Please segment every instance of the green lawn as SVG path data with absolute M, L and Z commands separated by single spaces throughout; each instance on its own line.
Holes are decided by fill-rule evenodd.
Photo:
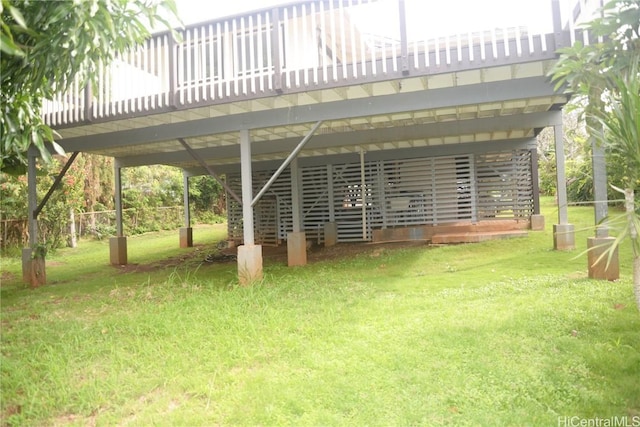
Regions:
M 82 241 L 79 248 L 62 250 L 48 258 L 48 286 L 33 290 L 19 284 L 20 260 L 2 259 L 1 425 L 416 425 L 557 426 L 561 420 L 614 419 L 640 425 L 640 315 L 633 302 L 629 247 L 621 252 L 621 281 L 609 282 L 587 280 L 584 250 L 593 214 L 590 207 L 571 208 L 569 220 L 577 226 L 577 251 L 553 252 L 551 226 L 557 215 L 550 199 L 545 199 L 546 231 L 530 233 L 528 238 L 456 246 L 391 248 L 364 244 L 360 254 L 289 269 L 281 262 L 265 261 L 265 281 L 248 288 L 236 287 L 236 264 L 201 264 L 201 260 L 225 234 L 220 225 L 194 229 L 195 248 L 178 249 L 178 232 L 129 237 L 129 262 L 142 265 L 155 264 L 163 267 L 131 273 L 108 265 L 108 243 Z

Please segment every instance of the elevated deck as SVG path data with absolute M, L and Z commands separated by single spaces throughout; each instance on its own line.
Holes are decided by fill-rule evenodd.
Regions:
M 76 84 L 45 106 L 45 120 L 63 136 L 58 142 L 68 151 L 84 151 L 116 157 L 122 167 L 150 164 L 167 164 L 181 167 L 193 174 L 207 173 L 177 139 L 182 137 L 208 165 L 239 165 L 238 131 L 249 128 L 255 167 L 267 169 L 284 157 L 317 121 L 324 121 L 312 140 L 300 154 L 301 158 L 351 153 L 529 138 L 540 128 L 557 122 L 557 109 L 566 102 L 566 96 L 553 90 L 546 76 L 556 57 L 556 48 L 570 44 L 574 38 L 572 9 L 558 0 L 543 1 L 535 5 L 537 21 L 519 25 L 530 11 L 519 10 L 512 23 L 472 31 L 454 32 L 437 22 L 455 17 L 442 16 L 421 0 L 353 0 L 300 2 L 194 25 L 178 31 L 182 39 L 174 40 L 168 32 L 156 35 L 134 51 L 99 69 L 97 94 Z M 221 172 L 235 169 L 222 166 Z

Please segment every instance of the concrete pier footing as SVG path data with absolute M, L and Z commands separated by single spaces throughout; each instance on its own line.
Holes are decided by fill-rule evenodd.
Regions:
M 117 237 L 111 237 L 109 242 L 110 252 L 110 265 L 125 265 L 128 263 L 127 254 L 127 238 L 124 236 L 119 236 Z
M 553 229 L 554 249 L 559 250 L 571 250 L 575 249 L 575 232 L 574 225 L 570 224 L 554 224 Z
M 530 216 L 531 230 L 534 231 L 543 231 L 545 227 L 545 219 L 543 215 L 535 214 Z
M 182 227 L 179 231 L 179 236 L 180 248 L 186 248 L 193 247 L 193 228 L 191 227 Z
M 588 276 L 592 279 L 613 281 L 619 279 L 619 263 L 618 250 L 616 247 L 611 254 L 609 253 L 615 240 L 613 237 L 590 237 L 587 239 L 588 257 Z
M 336 222 L 324 223 L 324 246 L 327 247 L 333 246 L 337 244 L 337 239 L 338 233 L 337 226 Z
M 239 284 L 245 286 L 263 278 L 263 268 L 262 245 L 240 245 L 237 249 L 237 257 Z
M 287 246 L 288 262 L 288 266 L 302 266 L 307 264 L 306 237 L 305 232 L 291 232 L 287 234 Z

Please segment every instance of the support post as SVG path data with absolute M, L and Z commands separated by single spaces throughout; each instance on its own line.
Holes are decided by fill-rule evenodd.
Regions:
M 114 159 L 114 182 L 115 186 L 114 191 L 115 199 L 116 221 L 116 236 L 110 238 L 110 261 L 111 265 L 125 265 L 128 263 L 127 248 L 127 241 L 124 235 L 123 226 L 122 198 L 121 168 L 118 159 Z
M 545 227 L 545 221 L 544 217 L 540 212 L 540 197 L 539 184 L 538 167 L 539 169 L 537 148 L 533 148 L 530 150 L 531 164 L 531 174 L 533 194 L 533 213 L 530 219 L 530 228 L 534 231 L 543 231 Z
M 251 144 L 249 131 L 245 129 L 240 131 L 240 152 L 242 196 L 243 218 L 243 245 L 239 246 L 237 251 L 239 281 L 241 285 L 248 285 L 257 280 L 261 280 L 263 276 L 262 257 L 262 249 L 261 245 L 255 245 L 254 234 L 253 205 L 252 204 L 253 196 L 252 173 Z
M 558 224 L 554 224 L 553 228 L 554 244 L 554 249 L 559 250 L 573 250 L 575 247 L 575 235 L 574 226 L 568 223 L 568 206 L 566 186 L 565 161 L 563 134 L 563 129 L 562 124 L 554 125 L 554 134 L 556 158 L 557 182 L 557 196 L 558 218 Z
M 28 204 L 28 228 L 29 236 L 28 247 L 22 249 L 22 267 L 23 281 L 29 284 L 33 287 L 46 283 L 46 274 L 33 274 L 40 272 L 45 273 L 44 258 L 41 263 L 34 263 L 34 251 L 38 243 L 37 206 L 37 170 L 36 166 L 37 158 L 37 149 L 32 144 L 28 150 L 27 156 L 28 160 L 27 178 L 28 190 L 27 198 Z
M 183 169 L 183 194 L 184 216 L 184 227 L 180 228 L 179 235 L 179 240 L 180 248 L 187 248 L 193 246 L 193 230 L 191 226 L 190 206 L 189 189 L 189 177 L 186 171 Z
M 366 186 L 365 163 L 365 153 L 361 146 L 360 148 L 360 161 L 361 177 L 360 190 L 361 194 L 362 214 L 362 240 L 365 241 L 367 240 L 367 228 L 368 226 L 366 213 L 367 215 L 366 207 L 367 203 L 366 192 Z
M 302 223 L 301 194 L 301 181 L 300 170 L 298 164 L 298 159 L 294 158 L 290 163 L 291 173 L 292 212 L 293 227 L 293 231 L 287 234 L 287 242 L 288 266 L 298 266 L 307 264 L 306 239 L 306 234 L 303 230 Z

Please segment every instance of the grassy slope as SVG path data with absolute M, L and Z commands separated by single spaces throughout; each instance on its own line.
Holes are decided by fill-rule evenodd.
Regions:
M 104 242 L 82 242 L 80 250 L 64 250 L 49 259 L 48 276 L 52 285 L 36 290 L 25 289 L 10 280 L 2 284 L 2 420 L 12 424 L 97 425 L 366 425 L 557 425 L 558 417 L 640 416 L 640 316 L 633 303 L 628 250 L 621 254 L 622 279 L 615 283 L 586 280 L 586 256 L 552 250 L 553 206 L 546 204 L 547 229 L 522 239 L 432 248 L 383 249 L 368 245 L 361 255 L 291 269 L 281 264 L 266 264 L 264 283 L 248 288 L 235 288 L 235 265 L 188 265 L 150 273 L 119 273 L 107 265 L 108 249 Z M 146 262 L 180 254 L 176 232 L 129 238 L 130 262 Z M 573 208 L 569 216 L 579 230 L 592 220 L 591 208 Z M 211 227 L 195 231 L 196 241 L 214 242 L 223 236 L 221 228 Z M 4 260 L 2 269 L 19 275 L 19 260 Z M 588 231 L 579 231 L 576 242 L 583 249 Z

